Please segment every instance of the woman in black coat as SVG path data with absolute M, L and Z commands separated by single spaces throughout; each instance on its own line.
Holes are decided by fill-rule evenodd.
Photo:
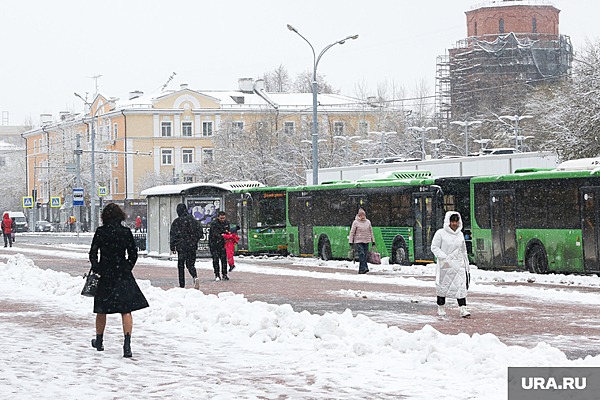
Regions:
M 131 230 L 121 225 L 126 218 L 125 214 L 118 205 L 111 203 L 104 208 L 101 217 L 104 224 L 97 228 L 91 245 L 89 259 L 92 265 L 92 270 L 100 275 L 97 294 L 94 298 L 94 313 L 96 313 L 96 338 L 92 340 L 92 346 L 99 351 L 103 351 L 103 335 L 106 324 L 106 318 L 107 314 L 121 313 L 124 336 L 123 357 L 132 357 L 130 344 L 132 328 L 132 316 L 130 312 L 148 307 L 148 303 L 133 277 L 132 271 L 137 259 L 137 249 Z M 98 251 L 100 251 L 100 258 L 98 261 Z

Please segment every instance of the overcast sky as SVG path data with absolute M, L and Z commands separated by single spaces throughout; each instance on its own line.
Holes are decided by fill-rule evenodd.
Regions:
M 263 0 L 196 1 L 190 0 L 105 0 L 98 2 L 75 0 L 3 0 L 0 16 L 1 58 L 0 71 L 0 111 L 9 111 L 9 125 L 19 125 L 29 118 L 37 126 L 40 113 L 51 113 L 56 117 L 59 111 L 81 111 L 82 103 L 72 92 L 95 94 L 95 81 L 92 76 L 102 75 L 97 81 L 101 94 L 126 99 L 129 91 L 157 92 L 176 73 L 166 89 L 177 89 L 181 83 L 187 83 L 191 89 L 237 89 L 237 79 L 241 77 L 257 77 L 283 64 L 291 76 L 312 69 L 312 54 L 308 45 L 297 35 L 287 30 L 286 24 L 291 24 L 310 41 L 318 52 L 327 45 L 352 34 L 360 34 L 359 39 L 331 49 L 321 59 L 318 70 L 328 82 L 348 95 L 355 95 L 357 83 L 374 92 L 378 84 L 386 81 L 402 85 L 410 93 L 419 82 L 425 80 L 433 95 L 435 84 L 436 57 L 466 36 L 465 12 L 480 1 L 472 0 L 377 1 L 351 0 L 307 0 L 297 1 Z M 553 4 L 560 9 L 560 31 L 570 36 L 576 51 L 587 41 L 600 38 L 600 25 L 596 22 L 600 11 L 600 2 L 588 0 L 554 0 Z

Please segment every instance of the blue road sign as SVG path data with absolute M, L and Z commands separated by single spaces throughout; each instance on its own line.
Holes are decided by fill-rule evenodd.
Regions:
M 82 188 L 74 188 L 73 191 L 73 206 L 84 206 L 84 189 Z
M 51 199 L 51 207 L 54 208 L 60 208 L 61 206 L 61 198 L 57 196 L 53 196 L 49 199 Z
M 23 208 L 33 208 L 33 196 L 23 196 L 22 200 L 23 206 Z

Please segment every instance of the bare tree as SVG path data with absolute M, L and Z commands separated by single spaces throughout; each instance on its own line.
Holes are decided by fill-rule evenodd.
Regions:
M 312 93 L 313 75 L 312 71 L 306 71 L 297 75 L 296 79 L 294 80 L 293 89 L 295 92 L 302 93 Z M 339 89 L 333 88 L 325 79 L 324 75 L 317 74 L 317 81 L 318 85 L 319 93 L 323 93 L 332 94 L 339 93 Z
M 282 65 L 281 65 L 272 71 L 267 72 L 263 74 L 263 79 L 265 83 L 265 91 L 273 93 L 286 93 L 290 91 L 292 85 L 287 69 Z

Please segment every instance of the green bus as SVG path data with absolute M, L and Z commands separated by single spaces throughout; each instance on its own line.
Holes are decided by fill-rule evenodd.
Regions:
M 474 240 L 474 256 L 476 265 L 483 268 L 528 270 L 537 273 L 559 272 L 600 273 L 600 169 L 600 159 L 585 159 L 565 162 L 553 170 L 518 170 L 509 175 L 472 177 L 471 182 L 471 227 Z
M 235 211 L 228 212 L 228 219 L 231 224 L 241 226 L 238 234 L 240 238 L 237 247 L 237 253 L 242 254 L 274 253 L 287 254 L 286 227 L 286 187 L 255 187 L 237 190 L 233 190 L 225 196 L 226 209 Z
M 328 182 L 312 186 L 291 187 L 287 189 L 287 241 L 289 253 L 302 256 L 317 256 L 325 260 L 347 258 L 349 251 L 348 237 L 351 225 L 359 208 L 363 208 L 372 224 L 377 248 L 382 257 L 390 257 L 390 263 L 405 265 L 416 263 L 431 263 L 434 259 L 430 247 L 433 235 L 438 228 L 442 227 L 445 211 L 456 210 L 466 217 L 465 231 L 468 236 L 469 206 L 469 178 L 432 178 L 430 171 L 402 171 L 375 175 L 361 180 Z

